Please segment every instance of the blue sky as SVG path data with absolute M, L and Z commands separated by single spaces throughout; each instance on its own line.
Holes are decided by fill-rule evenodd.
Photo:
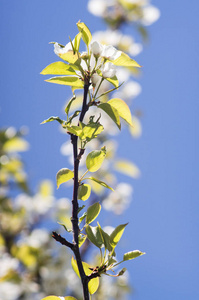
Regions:
M 132 182 L 134 189 L 134 195 L 130 210 L 116 220 L 118 224 L 127 220 L 131 222 L 127 228 L 124 237 L 124 249 L 139 249 L 145 251 L 146 255 L 128 264 L 135 293 L 130 299 L 141 300 L 149 299 L 154 300 L 198 299 L 199 257 L 198 220 L 199 201 L 198 197 L 199 173 L 197 149 L 198 145 L 198 128 L 199 94 L 198 83 L 199 21 L 198 16 L 199 2 L 195 0 L 190 1 L 174 1 L 152 1 L 161 11 L 161 19 L 149 28 L 150 42 L 136 59 L 143 67 L 143 74 L 140 80 L 143 90 L 141 95 L 135 99 L 135 107 L 142 110 L 143 136 L 129 145 L 129 134 L 125 130 L 120 136 L 119 155 L 132 159 L 141 169 L 143 177 L 133 182 L 127 178 L 128 182 Z M 71 92 L 64 87 L 45 83 L 39 73 L 48 64 L 56 60 L 52 46 L 47 42 L 56 41 L 66 44 L 69 33 L 72 38 L 76 33 L 76 22 L 80 19 L 86 23 L 92 32 L 106 28 L 101 20 L 89 14 L 86 8 L 87 1 L 40 0 L 0 1 L 1 44 L 1 104 L 0 119 L 1 125 L 20 127 L 25 124 L 30 128 L 27 138 L 31 145 L 31 150 L 23 155 L 33 186 L 36 186 L 40 179 L 47 178 L 54 180 L 55 174 L 65 163 L 65 158 L 60 156 L 59 147 L 65 140 L 65 136 L 58 133 L 57 126 L 40 125 L 41 121 L 52 115 L 60 115 L 61 109 Z

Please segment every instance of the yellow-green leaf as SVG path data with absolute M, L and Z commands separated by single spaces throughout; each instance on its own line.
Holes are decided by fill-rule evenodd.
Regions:
M 71 86 L 75 88 L 83 88 L 84 86 L 83 81 L 81 80 L 76 76 L 61 76 L 57 77 L 53 77 L 46 80 L 44 81 L 54 83 L 62 85 L 66 85 Z
M 98 278 L 94 278 L 89 281 L 88 286 L 89 292 L 90 294 L 94 294 L 97 290 L 99 286 L 99 278 L 97 277 Z M 80 278 L 80 276 L 76 260 L 72 257 L 71 264 L 73 269 L 79 278 Z M 88 275 L 90 275 L 92 272 L 93 271 L 89 269 L 91 268 L 87 263 L 83 262 L 82 262 L 85 274 Z
M 117 125 L 119 129 L 121 129 L 120 118 L 118 111 L 112 106 L 108 103 L 103 103 L 99 105 L 98 106 L 98 107 L 105 111 L 109 116 L 115 123 Z
M 97 183 L 102 186 L 107 188 L 113 191 L 115 190 L 112 188 L 104 182 L 100 180 L 93 177 L 89 177 L 84 179 L 89 179 Z
M 94 172 L 98 170 L 101 166 L 104 160 L 106 155 L 106 150 L 104 146 L 101 150 L 95 150 L 89 153 L 86 159 L 86 164 L 87 168 L 90 172 Z
M 103 241 L 100 233 L 99 228 L 98 226 L 94 227 L 90 226 L 91 225 L 86 225 L 86 231 L 88 239 L 96 246 L 99 248 L 101 248 L 103 245 Z
M 132 119 L 131 111 L 130 110 L 127 104 L 121 99 L 117 98 L 114 98 L 110 100 L 107 103 L 109 104 L 116 109 L 120 117 L 126 121 L 129 125 L 133 126 Z
M 59 57 L 64 60 L 68 62 L 69 63 L 74 64 L 78 61 L 79 57 L 77 52 L 74 54 L 73 50 L 69 50 L 68 52 L 61 54 L 63 53 L 59 53 Z
M 44 69 L 42 71 L 40 74 L 47 75 L 51 74 L 54 75 L 76 75 L 76 74 L 72 67 L 64 62 L 58 61 L 59 62 L 55 62 L 49 65 Z
M 112 63 L 117 66 L 132 67 L 141 67 L 137 62 L 129 57 L 126 53 L 122 52 L 120 56 L 116 59 L 115 60 L 111 60 Z
M 101 210 L 101 205 L 97 202 L 92 205 L 88 207 L 87 211 L 86 220 L 86 224 L 89 224 L 95 220 L 99 214 Z
M 78 238 L 79 248 L 82 246 L 86 239 L 87 238 L 86 235 L 79 234 Z
M 74 177 L 74 172 L 66 168 L 61 168 L 63 169 L 60 169 L 56 175 L 57 187 L 58 189 L 59 187 L 62 183 L 66 182 Z
M 79 51 L 80 43 L 80 42 L 82 35 L 80 31 L 75 37 L 74 42 L 74 48 L 77 53 Z
M 84 41 L 87 46 L 89 45 L 92 39 L 92 36 L 90 31 L 88 27 L 82 22 L 83 23 L 78 22 L 77 25 L 79 32 L 81 32 L 83 41 Z
M 131 260 L 145 254 L 145 253 L 138 250 L 133 250 L 135 251 L 131 251 L 129 252 L 124 254 L 123 257 L 123 261 L 130 260 Z
M 111 234 L 110 237 L 110 241 L 111 245 L 115 248 L 117 244 L 121 238 L 122 234 L 123 234 L 124 230 L 128 223 L 124 224 L 117 226 Z
M 91 191 L 91 186 L 88 184 L 83 184 L 79 186 L 78 191 L 78 199 L 85 201 L 86 200 L 90 197 Z
M 114 163 L 114 168 L 118 171 L 131 177 L 137 179 L 135 178 L 139 178 L 141 174 L 139 168 L 133 163 L 129 161 L 125 160 L 118 160 L 118 161 Z

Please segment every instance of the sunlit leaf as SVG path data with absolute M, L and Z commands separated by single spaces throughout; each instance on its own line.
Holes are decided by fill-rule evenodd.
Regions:
M 88 27 L 82 22 L 83 23 L 78 22 L 77 25 L 79 31 L 81 32 L 83 41 L 84 41 L 87 46 L 89 45 L 92 39 L 92 36 L 90 31 Z
M 49 65 L 44 69 L 42 71 L 40 74 L 47 75 L 51 74 L 54 75 L 76 75 L 76 73 L 71 66 L 63 62 L 59 61 L 57 62 L 52 63 Z
M 60 76 L 58 77 L 53 77 L 44 81 L 54 83 L 58 84 L 63 85 L 66 85 L 71 86 L 75 88 L 80 88 L 80 89 L 84 87 L 83 81 L 78 78 L 79 77 L 73 76 Z
M 110 243 L 110 237 L 101 227 L 99 223 L 98 224 L 98 225 L 101 236 L 105 249 L 108 249 L 109 252 L 112 252 L 113 250 L 113 248 Z M 113 256 L 116 256 L 114 255 L 116 254 L 112 253 Z
M 88 207 L 87 211 L 86 220 L 86 224 L 89 224 L 95 220 L 99 214 L 101 210 L 101 205 L 97 202 L 92 205 Z
M 115 248 L 117 244 L 121 238 L 125 228 L 126 227 L 128 223 L 124 224 L 123 224 L 116 227 L 113 231 L 110 236 L 110 241 L 111 245 Z
M 89 177 L 85 179 L 89 179 L 97 183 L 102 186 L 111 190 L 114 191 L 114 189 L 112 188 L 104 182 L 100 180 L 93 177 Z
M 91 172 L 94 172 L 98 170 L 101 166 L 104 160 L 106 155 L 106 150 L 104 146 L 101 150 L 95 150 L 89 153 L 86 159 L 86 165 L 87 169 Z
M 109 116 L 115 123 L 118 127 L 120 129 L 121 129 L 120 118 L 119 114 L 117 110 L 117 109 L 114 108 L 111 104 L 107 103 L 103 103 L 97 106 L 100 108 L 108 114 Z
M 141 67 L 137 62 L 129 57 L 126 53 L 122 52 L 120 56 L 116 59 L 115 60 L 111 60 L 112 63 L 117 66 L 130 67 Z
M 78 62 L 79 58 L 77 51 L 74 55 L 73 50 L 71 50 L 67 52 L 62 54 L 63 53 L 59 53 L 59 57 L 64 60 L 71 64 L 74 64 Z
M 66 168 L 63 168 L 59 170 L 56 175 L 57 187 L 58 189 L 59 187 L 62 183 L 66 182 L 74 177 L 74 172 Z
M 82 35 L 80 31 L 75 37 L 73 45 L 76 52 L 78 52 L 79 51 L 80 43 Z
M 71 106 L 73 102 L 76 98 L 76 97 L 74 94 L 73 96 L 67 104 L 66 109 L 65 107 L 65 112 L 67 115 L 68 116 L 70 109 Z
M 138 250 L 133 250 L 135 251 L 131 251 L 129 252 L 124 254 L 123 257 L 123 261 L 131 260 L 145 254 L 145 253 Z
M 99 286 L 99 278 L 97 277 L 98 278 L 94 278 L 89 281 L 88 286 L 88 287 L 90 294 L 94 294 L 97 290 Z M 71 264 L 73 269 L 79 278 L 80 278 L 80 276 L 76 260 L 72 257 Z M 93 271 L 89 268 L 91 268 L 87 263 L 83 262 L 82 262 L 85 274 L 88 275 L 90 275 L 92 272 Z
M 53 116 L 47 119 L 40 123 L 43 124 L 44 124 L 48 122 L 57 121 L 61 124 L 62 124 L 65 122 L 58 117 L 55 117 Z
M 84 126 L 81 134 L 79 135 L 80 139 L 89 141 L 97 137 L 104 129 L 104 127 L 99 123 L 92 123 Z
M 86 200 L 90 197 L 91 191 L 91 186 L 88 184 L 83 184 L 79 186 L 78 191 L 78 199 L 85 201 Z
M 141 174 L 140 171 L 137 166 L 133 163 L 129 161 L 125 160 L 119 160 L 114 163 L 114 168 L 118 171 L 127 175 L 133 178 L 138 178 L 140 175 Z
M 116 109 L 120 117 L 124 119 L 129 125 L 133 126 L 132 119 L 132 117 L 131 112 L 127 104 L 121 99 L 117 98 L 114 98 L 110 100 L 107 103 L 109 104 Z
M 101 248 L 103 245 L 103 241 L 100 233 L 99 228 L 98 226 L 94 227 L 90 226 L 91 225 L 86 225 L 86 231 L 88 239 L 96 246 L 99 248 Z
M 79 247 L 81 247 L 85 241 L 87 237 L 86 236 L 86 235 L 79 234 L 78 239 Z

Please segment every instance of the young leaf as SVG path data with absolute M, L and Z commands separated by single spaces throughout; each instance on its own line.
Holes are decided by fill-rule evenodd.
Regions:
M 94 278 L 89 281 L 88 286 L 88 287 L 90 294 L 94 294 L 97 290 L 99 286 L 99 277 L 95 278 Z M 79 278 L 80 278 L 80 276 L 76 260 L 72 257 L 71 264 L 73 269 Z M 87 263 L 83 262 L 82 262 L 84 270 L 86 275 L 90 275 L 92 272 L 93 271 L 89 268 L 91 268 Z
M 133 178 L 138 178 L 140 175 L 140 171 L 136 165 L 129 161 L 125 160 L 120 160 L 116 162 L 115 161 L 114 167 L 116 170 L 129 176 Z
M 71 231 L 72 233 L 72 229 L 67 229 L 66 225 L 63 223 L 58 222 L 58 224 L 62 225 L 66 231 L 70 233 Z
M 86 224 L 89 224 L 95 220 L 99 214 L 101 210 L 101 206 L 98 202 L 96 203 L 95 203 L 89 207 L 88 206 L 86 220 Z
M 74 42 L 74 46 L 75 52 L 78 52 L 79 51 L 80 43 L 82 35 L 80 31 L 75 37 Z
M 40 74 L 45 75 L 50 75 L 48 74 L 57 75 L 76 75 L 76 73 L 71 66 L 63 62 L 59 61 L 60 62 L 56 62 L 52 63 L 49 65 L 44 69 L 42 71 Z
M 67 115 L 68 116 L 70 109 L 71 106 L 73 102 L 76 98 L 76 97 L 74 94 L 73 96 L 68 103 L 65 109 L 65 112 Z
M 125 228 L 128 223 L 127 223 L 125 224 L 124 224 L 117 226 L 111 234 L 110 237 L 110 243 L 114 249 L 119 241 L 120 240 Z
M 93 139 L 97 137 L 104 129 L 104 127 L 99 123 L 90 123 L 92 124 L 85 125 L 80 136 L 79 136 L 81 140 L 87 140 L 87 142 L 88 142 Z
M 78 199 L 85 201 L 86 200 L 90 197 L 91 191 L 91 186 L 88 184 L 83 184 L 79 186 L 78 191 Z
M 120 118 L 118 111 L 112 106 L 108 103 L 103 103 L 97 106 L 107 113 L 109 117 L 113 120 L 118 127 L 120 129 L 121 129 Z
M 66 168 L 63 168 L 59 170 L 56 175 L 57 187 L 58 189 L 59 187 L 62 183 L 66 182 L 74 177 L 74 172 Z
M 79 59 L 79 57 L 77 51 L 74 55 L 73 50 L 69 50 L 68 52 L 64 53 L 60 53 L 59 56 L 60 58 L 66 61 L 71 64 L 77 64 Z
M 145 253 L 138 250 L 133 250 L 135 251 L 131 251 L 129 252 L 124 254 L 123 257 L 123 261 L 131 260 L 135 258 L 145 254 Z
M 98 170 L 101 166 L 104 160 L 106 155 L 106 150 L 104 146 L 101 150 L 95 150 L 89 153 L 86 159 L 86 165 L 87 169 L 91 172 L 94 172 Z
M 110 243 L 110 236 L 103 230 L 99 224 L 98 222 L 98 225 L 101 236 L 105 249 L 108 249 L 109 252 L 112 252 L 113 250 L 113 248 Z M 112 256 L 115 256 L 115 253 L 112 253 Z
M 87 214 L 87 212 L 82 213 L 84 214 L 79 218 L 79 224 L 86 218 Z
M 94 227 L 90 226 L 91 225 L 86 225 L 86 231 L 88 239 L 96 246 L 99 248 L 101 248 L 103 245 L 103 241 L 101 237 L 100 230 L 99 232 L 99 228 L 98 226 Z
M 92 39 L 92 36 L 90 31 L 86 25 L 82 22 L 83 23 L 78 22 L 77 25 L 79 32 L 81 32 L 83 41 L 84 41 L 87 46 L 89 45 Z
M 109 186 L 104 182 L 100 180 L 93 177 L 89 177 L 84 179 L 89 179 L 101 185 L 102 186 L 107 188 L 113 191 L 115 190 Z
M 120 56 L 116 59 L 111 61 L 114 65 L 118 66 L 129 67 L 141 67 L 137 62 L 129 57 L 126 53 L 122 52 Z
M 84 84 L 83 86 L 83 81 L 81 80 L 76 76 L 61 76 L 57 77 L 53 77 L 46 80 L 44 81 L 54 83 L 62 85 L 66 85 L 71 86 L 75 88 L 81 88 L 79 89 L 83 88 Z
M 132 119 L 131 111 L 130 110 L 127 104 L 122 100 L 118 98 L 116 98 L 109 100 L 107 103 L 109 104 L 116 109 L 120 117 L 124 119 L 130 126 L 133 126 Z
M 63 124 L 65 122 L 58 117 L 53 117 L 53 116 L 43 121 L 41 124 L 44 124 L 48 122 L 55 121 L 55 120 L 59 122 L 61 124 Z
M 87 237 L 86 236 L 86 235 L 79 234 L 78 239 L 79 247 L 81 247 L 85 241 Z

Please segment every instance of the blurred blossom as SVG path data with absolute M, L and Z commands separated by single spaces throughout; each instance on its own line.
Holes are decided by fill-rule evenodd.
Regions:
M 103 227 L 103 230 L 109 235 L 113 232 L 114 228 L 115 227 L 110 226 L 107 226 Z
M 141 21 L 143 25 L 148 26 L 152 24 L 158 20 L 160 16 L 160 12 L 159 9 L 154 6 L 150 5 L 151 6 L 144 7 L 143 10 L 143 16 Z
M 8 253 L 3 254 L 0 258 L 0 278 L 8 274 L 10 272 L 8 271 L 16 270 L 19 266 L 19 261 L 15 258 L 11 257 Z
M 107 210 L 112 211 L 116 214 L 122 214 L 124 210 L 128 208 L 131 198 L 133 190 L 131 186 L 132 185 L 130 185 L 126 183 L 119 183 L 116 188 L 115 191 L 115 192 L 110 193 L 108 197 L 103 201 L 103 207 Z
M 88 3 L 88 10 L 93 14 L 97 16 L 103 16 L 106 10 L 107 6 L 109 2 L 113 2 L 109 0 L 90 0 Z
M 133 99 L 138 96 L 141 92 L 141 85 L 139 83 L 132 80 L 122 86 L 119 91 L 118 91 L 113 94 L 114 98 L 122 98 L 124 100 L 128 101 Z
M 29 236 L 27 236 L 23 239 L 19 241 L 19 244 L 25 244 L 31 246 L 29 247 L 39 248 L 45 245 L 49 240 L 49 233 L 44 229 L 34 229 Z
M 21 293 L 21 288 L 20 284 L 13 283 L 8 281 L 2 281 L 4 282 L 0 282 L 0 296 L 2 300 L 15 300 L 19 299 L 19 297 Z

